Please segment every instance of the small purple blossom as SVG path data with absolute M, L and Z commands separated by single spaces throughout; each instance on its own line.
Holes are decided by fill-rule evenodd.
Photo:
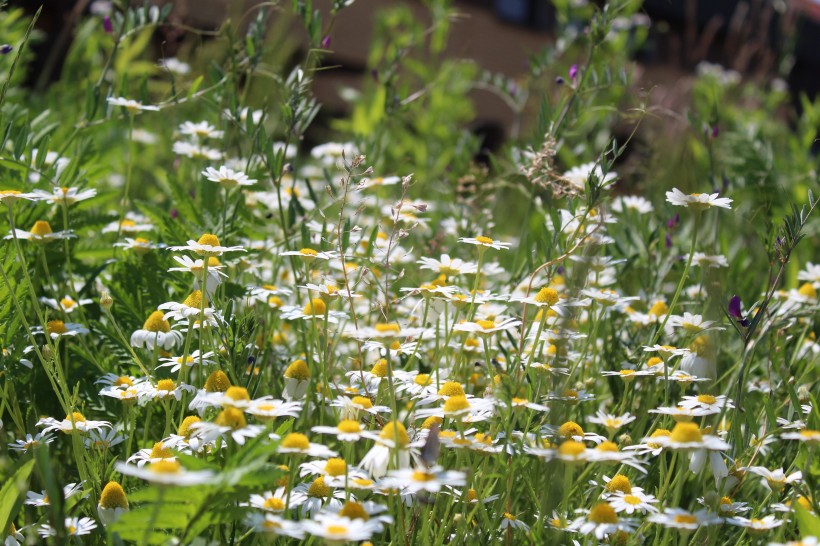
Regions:
M 734 295 L 731 299 L 728 306 L 728 312 L 730 316 L 737 320 L 743 327 L 748 327 L 750 324 L 749 320 L 743 316 L 741 306 L 741 299 L 738 295 Z
M 328 49 L 330 47 L 331 43 L 331 39 L 329 35 L 327 35 L 322 39 L 321 43 L 321 47 L 324 49 Z
M 103 27 L 106 33 L 110 34 L 113 33 L 113 27 L 112 22 L 110 16 L 106 15 L 103 18 Z
M 568 74 L 570 81 L 571 79 L 574 84 L 576 81 L 579 69 L 577 64 L 573 64 L 570 68 Z
M 671 219 L 667 221 L 667 227 L 668 229 L 672 229 L 676 227 L 679 222 L 680 219 L 679 214 L 675 214 Z
M 555 78 L 555 83 L 558 85 L 563 85 L 565 82 L 564 78 L 560 76 L 559 76 Z
M 13 47 L 9 44 L 4 44 L 0 46 L 0 54 L 5 55 L 13 51 Z
M 175 209 L 171 209 L 170 214 L 171 218 L 175 219 L 177 218 L 179 214 L 178 210 L 174 208 Z
M 665 238 L 665 245 L 667 249 L 671 248 L 672 246 L 672 238 L 670 234 L 668 233 L 666 233 Z
M 716 124 L 714 124 L 711 129 L 711 138 L 716 139 L 719 135 L 719 126 Z

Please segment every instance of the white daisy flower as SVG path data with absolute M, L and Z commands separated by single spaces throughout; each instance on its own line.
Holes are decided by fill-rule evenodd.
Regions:
M 472 238 L 462 237 L 458 239 L 458 242 L 470 244 L 478 246 L 480 251 L 485 250 L 488 248 L 492 248 L 498 250 L 505 250 L 511 248 L 511 243 L 501 242 L 485 236 L 477 236 L 479 237 Z
M 787 476 L 781 467 L 773 471 L 761 466 L 754 466 L 744 469 L 751 473 L 762 477 L 761 484 L 771 491 L 778 492 L 784 489 L 786 485 L 793 484 L 797 484 L 801 482 L 803 477 L 802 472 L 798 471 L 792 473 Z
M 594 174 L 603 188 L 611 185 L 617 177 L 617 173 L 609 172 L 604 176 L 600 163 L 594 162 L 589 162 L 587 163 L 573 167 L 569 170 L 563 173 L 562 178 L 568 182 L 575 190 L 582 192 L 586 190 L 588 178 Z
M 663 513 L 651 514 L 647 519 L 648 522 L 656 523 L 668 528 L 673 528 L 692 531 L 696 530 L 700 527 L 722 523 L 722 518 L 713 514 L 706 510 L 700 510 L 693 512 L 678 508 L 666 508 Z
M 125 108 L 131 115 L 139 113 L 143 111 L 158 111 L 161 109 L 157 106 L 151 105 L 144 105 L 140 102 L 132 99 L 127 99 L 123 97 L 108 97 L 107 102 L 112 106 L 119 106 Z
M 39 507 L 50 506 L 50 500 L 46 491 L 36 493 L 32 491 L 28 491 L 26 494 L 26 498 L 23 504 Z M 83 486 L 83 482 L 66 484 L 62 489 L 63 493 L 63 498 L 67 499 L 81 492 Z
M 65 533 L 69 536 L 80 536 L 90 534 L 93 530 L 97 528 L 97 524 L 92 518 L 86 517 L 76 518 L 78 517 L 67 517 L 64 521 Z M 58 533 L 53 527 L 48 524 L 42 524 L 37 531 L 42 537 L 54 536 Z
M 50 417 L 42 418 L 37 422 L 36 426 L 45 426 L 41 433 L 45 434 L 49 432 L 58 430 L 65 433 L 82 432 L 87 432 L 104 428 L 111 428 L 111 423 L 104 421 L 87 420 L 80 412 L 74 412 L 61 421 L 55 419 Z
M 447 276 L 451 276 L 476 273 L 477 267 L 476 263 L 466 262 L 458 258 L 453 259 L 447 254 L 442 254 L 439 260 L 434 258 L 420 257 L 417 263 L 421 264 L 420 269 L 426 269 L 434 271 Z
M 76 301 L 68 295 L 66 295 L 59 300 L 49 298 L 41 297 L 40 301 L 53 309 L 69 314 L 76 310 L 79 306 L 86 305 L 93 303 L 93 299 L 85 298 Z
M 30 434 L 26 434 L 25 438 L 15 440 L 15 442 L 7 444 L 10 449 L 21 453 L 28 453 L 28 451 L 35 448 L 40 445 L 48 444 L 54 441 L 55 437 L 51 434 L 42 432 L 38 432 L 33 436 Z
M 93 198 L 97 192 L 95 189 L 89 189 L 83 190 L 73 187 L 54 187 L 51 192 L 35 189 L 31 193 L 50 204 L 60 204 L 71 205 L 79 201 Z
M 698 193 L 690 194 L 685 194 L 676 188 L 671 191 L 666 192 L 666 200 L 670 203 L 677 206 L 684 206 L 697 211 L 705 210 L 714 206 L 729 209 L 731 209 L 732 199 L 718 197 L 719 193 L 707 194 Z
M 225 188 L 232 188 L 238 186 L 251 186 L 256 184 L 257 180 L 249 178 L 244 172 L 236 171 L 225 166 L 221 166 L 218 170 L 208 166 L 206 170 L 202 171 L 202 175 L 207 179 Z
M 188 471 L 176 460 L 164 460 L 141 467 L 121 462 L 116 463 L 115 470 L 123 475 L 136 477 L 158 485 L 189 486 L 203 485 L 215 482 L 216 474 L 212 470 Z
M 49 222 L 45 221 L 36 221 L 30 229 L 30 231 L 16 229 L 4 238 L 7 239 L 15 239 L 28 240 L 40 244 L 46 244 L 52 242 L 76 237 L 71 230 L 63 231 L 53 232 Z

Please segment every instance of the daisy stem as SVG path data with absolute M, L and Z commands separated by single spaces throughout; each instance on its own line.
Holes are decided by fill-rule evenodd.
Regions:
M 663 332 L 669 318 L 672 315 L 685 283 L 692 263 L 697 241 L 700 215 L 700 212 L 696 211 L 694 214 L 692 236 L 690 250 L 684 271 L 678 284 L 675 293 L 662 322 L 658 328 L 648 346 L 654 346 L 660 338 Z
M 166 486 L 162 485 L 158 486 L 157 501 L 154 505 L 148 524 L 145 529 L 141 542 L 143 546 L 149 543 L 151 533 L 154 529 L 154 526 L 159 514 L 159 512 L 163 504 Z
M 484 255 L 486 251 L 485 247 L 479 246 L 478 249 L 478 257 L 476 273 L 467 319 L 469 321 L 473 321 L 475 310 L 475 302 L 480 282 L 482 264 Z
M 69 237 L 63 238 L 64 244 L 64 248 L 66 264 L 66 270 L 67 278 L 66 283 L 67 293 L 73 297 L 75 301 L 79 301 L 79 298 L 74 288 L 72 280 L 72 266 L 69 241 Z M 61 206 L 63 218 L 63 230 L 68 231 L 69 220 L 68 219 L 68 205 L 64 198 Z
M 132 171 L 135 153 L 134 148 L 133 130 L 134 128 L 134 115 L 130 113 L 129 118 L 128 143 L 128 160 L 126 170 L 126 178 L 123 196 L 120 205 L 120 216 L 119 220 L 116 240 L 119 241 L 122 231 L 122 224 L 125 217 L 126 210 L 128 203 L 128 198 L 132 177 Z
M 180 385 L 184 383 L 186 379 L 188 368 L 187 363 L 190 346 L 192 332 L 193 330 L 194 322 L 189 316 L 188 321 L 188 328 L 186 334 L 183 350 L 182 363 L 178 380 Z M 183 420 L 186 406 L 185 394 L 183 392 L 182 403 L 180 409 L 179 419 L 180 424 Z M 202 370 L 202 366 L 200 363 L 200 370 Z
M 489 344 L 488 337 L 482 336 L 483 345 L 484 351 L 485 361 L 489 375 L 491 383 L 494 375 L 491 360 L 491 356 Z

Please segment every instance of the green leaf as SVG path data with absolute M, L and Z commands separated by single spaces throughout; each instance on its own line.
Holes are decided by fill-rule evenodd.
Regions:
M 798 503 L 794 503 L 796 517 L 799 529 L 802 536 L 811 536 L 820 537 L 820 517 L 810 512 L 804 508 Z
M 0 492 L 0 529 L 8 529 L 10 524 L 16 516 L 19 509 L 22 504 L 22 498 L 24 494 L 28 489 L 28 483 L 30 475 L 35 463 L 33 458 L 21 464 L 5 482 Z

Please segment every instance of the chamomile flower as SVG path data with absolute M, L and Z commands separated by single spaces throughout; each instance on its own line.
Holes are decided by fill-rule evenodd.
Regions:
M 109 223 L 102 229 L 102 233 L 112 233 L 135 234 L 142 232 L 153 231 L 155 227 L 146 216 L 131 212 L 127 212 L 123 221 Z
M 26 498 L 23 504 L 39 507 L 50 506 L 50 500 L 46 491 L 38 493 L 29 490 L 26 494 Z M 67 499 L 82 492 L 83 488 L 83 482 L 78 483 L 69 483 L 62 487 L 63 494 L 63 498 Z
M 19 190 L 0 190 L 0 203 L 10 206 L 19 200 L 36 201 L 42 199 L 39 195 L 33 192 L 23 192 Z
M 208 166 L 207 170 L 202 171 L 202 175 L 208 180 L 228 189 L 239 186 L 251 186 L 256 184 L 257 180 L 249 178 L 244 172 L 236 171 L 225 166 L 221 166 L 218 170 Z
M 184 365 L 190 369 L 196 365 L 213 365 L 214 363 L 213 357 L 215 353 L 213 351 L 209 351 L 201 355 L 199 350 L 194 350 L 191 354 L 184 358 L 185 361 L 183 365 L 183 356 L 178 356 L 164 357 L 159 359 L 160 363 L 156 368 L 170 367 L 170 372 L 173 373 L 178 371 Z
M 574 167 L 563 173 L 562 177 L 575 191 L 582 192 L 586 190 L 588 179 L 593 175 L 597 178 L 601 187 L 606 187 L 611 185 L 617 177 L 617 173 L 609 172 L 604 176 L 600 163 L 596 162 L 589 162 Z
M 205 444 L 213 444 L 218 438 L 226 439 L 230 438 L 239 445 L 243 445 L 249 439 L 257 437 L 264 432 L 264 426 L 248 424 L 242 411 L 234 407 L 225 407 L 216 417 L 213 422 L 199 421 L 191 425 L 191 436 L 199 439 Z
M 650 494 L 645 493 L 642 489 L 633 487 L 630 492 L 615 491 L 607 495 L 606 499 L 615 512 L 619 513 L 624 512 L 630 515 L 637 512 L 644 514 L 648 512 L 653 513 L 659 512 L 655 504 L 659 503 L 657 498 Z
M 198 140 L 221 138 L 225 132 L 215 129 L 217 128 L 206 121 L 196 122 L 184 121 L 178 128 L 180 134 L 191 137 Z
M 595 416 L 587 418 L 587 422 L 598 424 L 604 426 L 612 434 L 624 426 L 634 421 L 637 418 L 629 413 L 619 416 L 606 413 L 598 409 Z
M 493 320 L 478 320 L 474 322 L 464 322 L 457 324 L 453 327 L 453 331 L 472 333 L 482 336 L 488 336 L 495 333 L 518 328 L 521 324 L 520 320 L 512 318 L 498 318 Z
M 93 303 L 93 300 L 86 298 L 75 300 L 67 295 L 59 300 L 49 298 L 41 297 L 40 301 L 53 309 L 69 314 L 73 312 L 79 308 L 79 306 L 87 305 Z
M 689 194 L 685 194 L 676 188 L 671 191 L 666 192 L 666 200 L 673 205 L 678 206 L 684 206 L 692 209 L 696 211 L 702 211 L 714 207 L 718 207 L 731 209 L 732 199 L 718 197 L 719 193 L 707 194 L 699 193 Z
M 68 434 L 76 432 L 89 432 L 93 430 L 100 430 L 104 428 L 111 428 L 111 423 L 104 421 L 88 420 L 79 412 L 74 412 L 61 421 L 55 419 L 50 417 L 42 418 L 37 422 L 36 426 L 45 426 L 41 433 L 45 434 L 49 432 L 58 430 L 64 433 Z
M 637 522 L 629 519 L 620 518 L 612 506 L 606 503 L 600 503 L 595 505 L 583 515 L 569 523 L 569 529 L 575 532 L 586 535 L 591 534 L 595 536 L 598 540 L 602 540 L 616 532 L 621 531 L 629 532 L 638 526 Z
M 284 536 L 295 539 L 302 539 L 304 535 L 301 525 L 297 522 L 281 518 L 281 517 L 271 513 L 250 513 L 248 517 L 247 521 L 252 530 L 258 533 L 262 533 L 274 535 Z
M 65 534 L 69 536 L 81 536 L 90 534 L 93 530 L 97 528 L 97 524 L 92 518 L 86 517 L 76 518 L 78 517 L 67 517 L 64 521 Z M 58 533 L 50 524 L 44 524 L 39 527 L 38 532 L 42 537 L 56 536 Z
M 677 327 L 681 328 L 687 332 L 693 334 L 697 334 L 708 329 L 723 330 L 723 328 L 714 326 L 717 322 L 703 320 L 703 316 L 684 312 L 683 316 L 672 315 L 669 317 L 668 324 L 673 327 Z
M 726 523 L 740 527 L 746 528 L 751 533 L 758 533 L 772 530 L 784 524 L 784 521 L 778 519 L 773 515 L 768 515 L 761 518 L 747 518 L 739 516 L 730 517 L 725 519 Z
M 248 506 L 264 511 L 278 514 L 284 512 L 288 506 L 287 501 L 287 489 L 284 487 L 280 487 L 273 491 L 267 491 L 261 494 L 252 494 L 249 499 Z
M 478 236 L 474 238 L 462 237 L 458 239 L 458 242 L 475 245 L 479 247 L 479 251 L 485 250 L 488 248 L 492 248 L 498 250 L 506 250 L 511 247 L 511 243 L 507 243 L 492 239 L 492 238 L 484 236 Z
M 127 99 L 123 97 L 108 97 L 107 100 L 108 104 L 112 106 L 118 106 L 123 108 L 131 115 L 137 114 L 144 111 L 158 111 L 161 109 L 157 106 L 151 105 L 144 105 L 140 102 L 132 99 Z
M 796 440 L 804 443 L 815 444 L 820 444 L 820 431 L 807 429 L 805 429 L 798 432 L 791 432 L 782 434 L 780 438 L 787 440 Z
M 319 457 L 328 458 L 336 456 L 336 452 L 321 444 L 311 443 L 306 435 L 292 432 L 286 435 L 279 444 L 277 452 L 283 454 L 294 454 L 313 457 Z
M 114 523 L 120 518 L 123 513 L 129 511 L 129 504 L 122 486 L 118 483 L 110 480 L 103 489 L 101 493 L 97 508 L 100 521 L 106 526 Z
M 164 460 L 159 462 L 153 463 L 141 467 L 121 462 L 116 463 L 115 470 L 126 476 L 131 476 L 160 485 L 187 487 L 190 486 L 204 485 L 215 482 L 216 474 L 210 470 L 191 471 L 186 469 L 176 460 Z
M 9 239 L 17 239 L 28 240 L 34 243 L 41 244 L 47 244 L 59 240 L 74 238 L 75 236 L 71 230 L 63 231 L 53 232 L 49 222 L 40 220 L 35 222 L 32 226 L 29 231 L 16 229 L 4 238 Z
M 713 268 L 724 267 L 728 267 L 729 265 L 728 261 L 724 255 L 707 255 L 701 252 L 696 252 L 693 256 L 692 263 L 693 266 L 697 266 Z
M 346 442 L 356 442 L 364 438 L 376 440 L 378 434 L 364 430 L 358 420 L 347 419 L 343 419 L 335 426 L 315 426 L 311 428 L 312 432 L 320 434 L 327 434 L 334 435 L 339 441 Z
M 342 507 L 347 495 L 344 489 L 334 489 L 327 484 L 324 476 L 319 476 L 309 483 L 302 483 L 293 488 L 291 495 L 291 501 L 294 506 L 299 506 L 299 511 L 303 516 L 312 517 L 324 508 L 337 513 Z
M 327 309 L 327 305 L 323 299 L 319 298 L 313 298 L 306 303 L 302 308 L 295 306 L 287 306 L 281 308 L 281 317 L 287 320 L 314 320 L 323 321 L 326 319 L 328 323 L 336 324 L 342 320 L 347 318 L 347 314 L 343 312 Z
M 326 514 L 321 514 L 314 519 L 310 519 L 302 521 L 302 530 L 309 535 L 322 538 L 329 544 L 339 544 L 351 541 L 364 541 L 370 539 L 376 533 L 380 532 L 382 526 L 380 522 L 361 519 L 354 519 Z
M 130 343 L 132 347 L 144 347 L 148 349 L 152 349 L 157 346 L 168 351 L 182 341 L 183 335 L 178 331 L 172 330 L 170 324 L 165 318 L 163 312 L 158 310 L 151 313 L 144 323 L 143 328 L 137 330 L 133 332 L 130 339 Z
M 303 248 L 299 250 L 280 252 L 278 256 L 297 256 L 308 263 L 316 259 L 329 260 L 338 258 L 339 254 L 335 251 L 318 251 L 311 248 Z
M 245 413 L 252 415 L 258 420 L 267 421 L 279 417 L 299 417 L 303 407 L 303 402 L 286 401 L 275 399 L 271 396 L 266 396 L 251 401 L 249 405 L 245 408 Z
M 31 329 L 32 334 L 47 334 L 53 341 L 65 336 L 72 337 L 74 336 L 88 334 L 89 330 L 81 324 L 68 322 L 64 322 L 60 320 L 52 320 L 47 322 L 45 329 L 39 326 L 35 327 Z
M 723 395 L 714 396 L 707 394 L 702 394 L 697 396 L 684 396 L 679 406 L 688 409 L 698 409 L 707 410 L 715 413 L 719 413 L 724 409 L 729 409 L 734 408 L 732 400 Z
M 390 465 L 398 462 L 398 468 L 408 468 L 410 464 L 410 457 L 412 445 L 404 425 L 397 421 L 390 421 L 383 428 L 373 447 L 368 452 L 361 461 L 359 466 L 367 471 L 375 478 L 380 478 L 386 474 Z
M 699 450 L 722 451 L 730 449 L 730 445 L 716 436 L 707 434 L 694 423 L 678 422 L 669 435 L 645 438 L 644 437 L 643 441 L 657 444 L 664 448 L 680 450 Z
M 107 430 L 103 429 L 90 431 L 88 435 L 84 440 L 84 445 L 89 449 L 107 450 L 124 442 L 126 438 L 115 429 L 112 428 Z
M 25 438 L 15 440 L 15 442 L 8 444 L 9 448 L 20 453 L 28 453 L 28 451 L 42 445 L 46 445 L 54 441 L 55 439 L 54 435 L 49 433 L 39 432 L 33 436 L 30 434 L 26 434 Z
M 77 202 L 93 198 L 98 192 L 94 189 L 79 190 L 79 188 L 71 187 L 54 187 L 51 192 L 35 189 L 31 193 L 37 196 L 42 201 L 48 202 L 50 204 L 67 205 L 71 205 Z
M 220 256 L 226 252 L 245 252 L 245 249 L 239 246 L 233 247 L 229 247 L 221 246 L 220 242 L 217 236 L 209 233 L 205 233 L 200 237 L 198 241 L 189 240 L 185 246 L 180 246 L 168 247 L 174 251 L 182 251 L 180 250 L 192 251 L 201 256 Z
M 438 493 L 443 486 L 460 487 L 466 485 L 466 473 L 455 471 L 446 471 L 439 466 L 432 467 L 434 468 L 403 469 L 391 471 L 379 484 L 384 487 L 400 489 L 407 493 L 418 493 L 424 491 L 431 493 Z
M 744 469 L 751 473 L 762 477 L 761 484 L 768 490 L 776 492 L 782 491 L 788 484 L 797 484 L 801 483 L 803 477 L 802 472 L 798 471 L 786 475 L 781 467 L 773 471 L 761 466 L 754 466 Z
M 701 527 L 711 525 L 723 523 L 721 518 L 705 510 L 699 510 L 695 512 L 690 512 L 680 508 L 667 508 L 661 513 L 651 514 L 647 519 L 648 522 L 656 523 L 665 527 L 688 531 L 694 531 Z
M 447 254 L 442 254 L 440 259 L 425 257 L 420 257 L 417 263 L 421 264 L 420 269 L 425 269 L 435 271 L 448 277 L 453 276 L 467 274 L 474 274 L 477 270 L 477 265 L 473 263 L 464 261 L 458 258 L 452 258 Z
M 654 209 L 652 203 L 643 197 L 639 196 L 619 196 L 612 200 L 611 207 L 613 211 L 620 213 L 632 210 L 642 215 L 651 213 Z

